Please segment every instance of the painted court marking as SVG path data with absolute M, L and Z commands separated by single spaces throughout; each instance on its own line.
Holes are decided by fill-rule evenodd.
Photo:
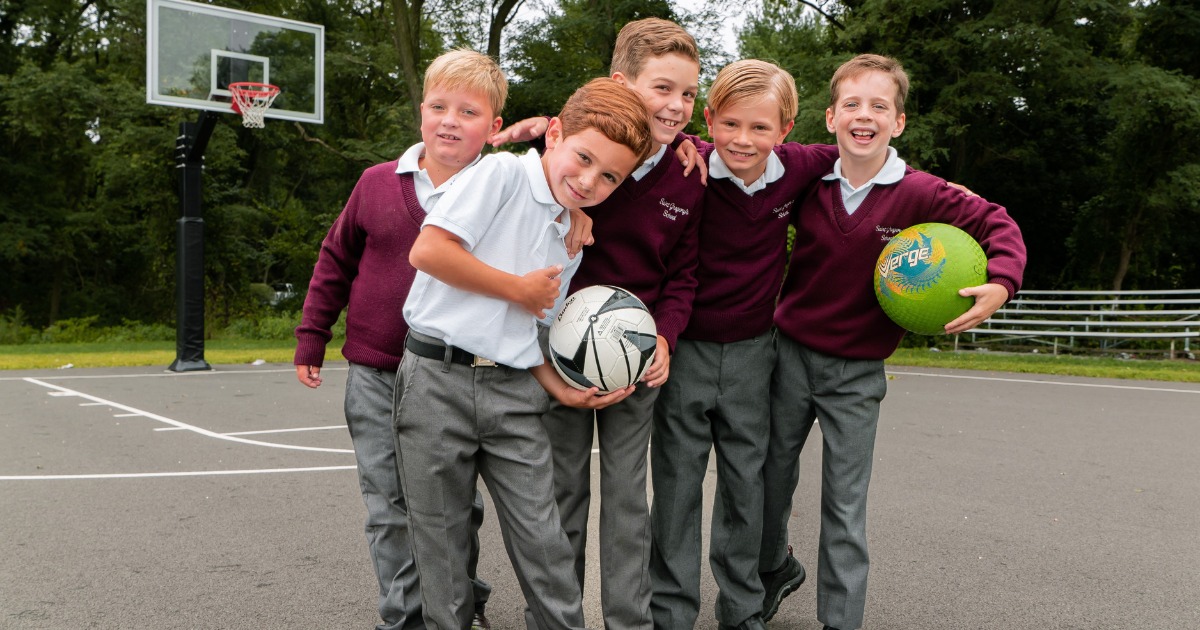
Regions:
M 108 406 L 128 413 L 114 414 L 114 417 L 143 417 L 169 425 L 175 429 L 191 431 L 207 437 L 255 446 L 293 450 L 347 454 L 353 453 L 353 449 L 315 447 L 281 444 L 243 438 L 236 435 L 218 433 L 143 410 L 33 378 L 27 377 L 21 380 L 52 390 L 47 394 L 54 397 L 78 397 L 90 402 L 81 405 Z M 247 470 L 237 471 L 206 471 L 147 473 L 131 473 L 64 475 L 0 476 L 0 481 L 21 480 L 99 479 L 118 478 L 167 477 L 243 474 L 258 474 L 278 472 L 301 472 L 354 469 L 356 466 L 333 466 L 329 467 L 311 467 L 284 469 Z
M 1086 383 L 1003 377 L 995 377 L 949 374 L 944 374 L 902 371 L 889 371 L 893 374 L 901 375 L 956 379 L 994 381 L 1061 386 L 1110 389 L 1193 394 L 1200 394 L 1200 389 L 1180 389 L 1157 387 L 1119 385 L 1105 383 Z

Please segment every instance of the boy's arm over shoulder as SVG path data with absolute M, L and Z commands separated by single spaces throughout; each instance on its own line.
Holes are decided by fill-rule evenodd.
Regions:
M 372 191 L 391 182 L 388 177 L 395 177 L 396 161 L 369 167 L 361 176 L 345 206 L 332 225 L 322 243 L 303 307 L 301 322 L 294 332 L 298 342 L 293 365 L 322 367 L 327 343 L 332 337 L 332 328 L 349 301 L 351 286 L 358 273 L 358 267 L 368 239 L 363 215 L 375 211 Z
M 775 146 L 775 152 L 782 162 L 789 177 L 801 175 L 814 179 L 825 175 L 832 171 L 833 166 L 839 156 L 838 149 L 836 145 L 812 144 L 803 144 L 795 142 L 788 142 Z

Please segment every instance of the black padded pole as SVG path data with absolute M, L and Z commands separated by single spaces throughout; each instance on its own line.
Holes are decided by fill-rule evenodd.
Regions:
M 177 372 L 205 370 L 212 368 L 204 359 L 204 321 L 205 317 L 204 282 L 204 222 L 202 216 L 202 183 L 204 152 L 215 125 L 216 115 L 208 110 L 202 112 L 198 121 L 181 123 L 175 154 L 180 198 L 180 217 L 177 222 L 176 307 L 177 316 L 176 359 L 167 369 Z

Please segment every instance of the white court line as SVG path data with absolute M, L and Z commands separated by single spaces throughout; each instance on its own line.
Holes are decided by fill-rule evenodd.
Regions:
M 126 411 L 182 429 L 188 430 L 208 437 L 256 446 L 304 451 L 338 453 L 348 454 L 355 452 L 351 449 L 340 449 L 279 444 L 246 439 L 241 437 L 231 436 L 215 432 L 125 405 L 52 384 L 36 379 L 27 377 L 22 380 L 54 390 L 50 396 L 77 396 L 91 401 L 109 405 L 117 409 Z
M 45 381 L 126 378 L 187 378 L 214 375 L 231 374 L 256 374 L 279 373 L 294 373 L 295 369 L 247 369 L 227 370 L 213 369 L 215 370 L 186 372 L 178 373 L 166 371 L 162 373 L 121 374 L 99 375 L 85 375 L 41 376 L 40 379 Z M 348 371 L 348 367 L 323 367 L 321 372 Z M 31 377 L 0 377 L 0 381 L 24 381 Z
M 72 480 L 95 479 L 138 478 L 180 477 L 228 475 L 277 473 L 296 472 L 311 472 L 345 470 L 354 470 L 356 466 L 344 466 L 263 469 L 245 470 L 168 472 L 158 473 L 131 473 L 55 475 L 13 476 L 0 476 L 0 481 L 31 480 Z
M 298 432 L 326 430 L 338 430 L 336 429 L 346 430 L 348 426 L 344 425 L 337 425 L 317 427 L 311 427 L 255 431 L 233 432 L 225 433 L 222 435 L 232 436 L 279 433 Z
M 1085 383 L 1017 378 L 976 376 L 952 374 L 944 374 L 887 370 L 890 373 L 896 375 L 923 376 L 927 377 L 1008 382 L 1076 387 L 1113 389 L 1193 394 L 1200 394 L 1200 389 L 1180 389 L 1139 386 L 1132 386 L 1096 383 Z

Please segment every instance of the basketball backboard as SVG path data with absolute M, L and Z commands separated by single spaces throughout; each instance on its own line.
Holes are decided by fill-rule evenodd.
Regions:
M 147 103 L 231 113 L 228 84 L 238 82 L 270 83 L 281 90 L 265 117 L 314 123 L 323 123 L 323 80 L 324 26 L 181 0 L 147 0 Z

